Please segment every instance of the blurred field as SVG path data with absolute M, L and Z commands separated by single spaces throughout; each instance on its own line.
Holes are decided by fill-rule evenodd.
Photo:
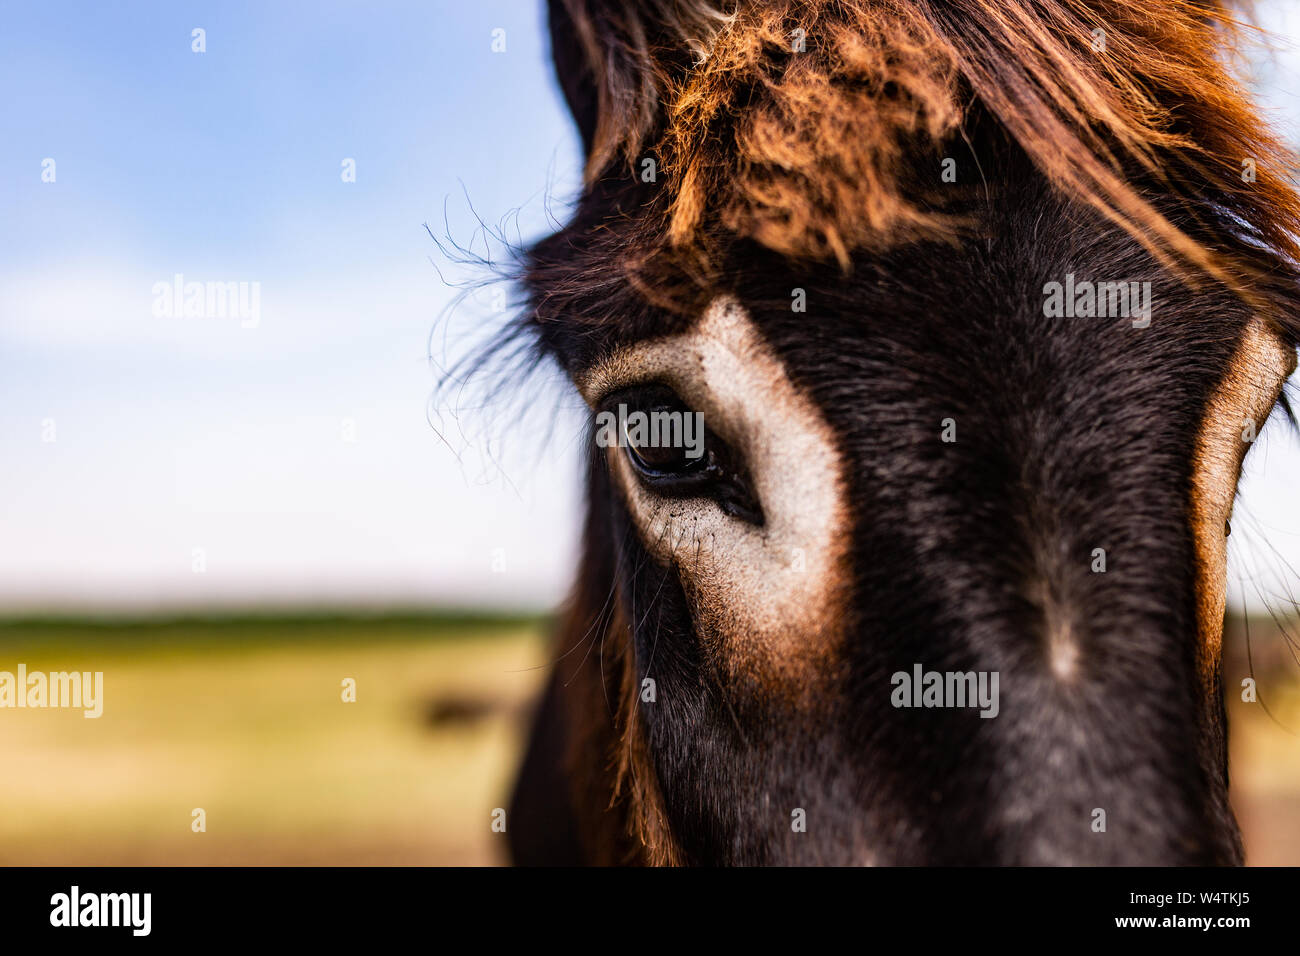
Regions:
M 0 669 L 104 671 L 104 716 L 86 720 L 80 710 L 0 710 L 0 864 L 491 864 L 504 862 L 504 836 L 491 832 L 492 809 L 505 806 L 530 704 L 544 672 L 546 622 L 412 617 L 368 619 L 243 619 L 107 626 L 73 622 L 0 623 Z M 1300 864 L 1300 668 L 1272 623 L 1251 621 L 1251 643 L 1262 705 L 1240 702 L 1240 678 L 1248 673 L 1242 624 L 1230 622 L 1225 669 L 1232 734 L 1233 797 L 1246 837 L 1249 862 L 1257 865 Z M 341 681 L 356 679 L 357 703 L 341 701 Z M 191 832 L 191 810 L 206 810 L 207 832 Z
M 1230 775 L 1232 802 L 1243 832 L 1248 864 L 1257 866 L 1300 865 L 1300 668 L 1295 641 L 1300 634 L 1300 621 L 1292 619 L 1279 624 L 1268 617 L 1246 620 L 1230 613 L 1225 630 L 1224 680 L 1230 730 Z M 1253 674 L 1256 681 L 1258 702 L 1243 703 L 1241 680 Z M 1249 634 L 1250 659 L 1247 654 L 1247 630 Z
M 505 805 L 527 706 L 542 674 L 544 625 L 536 622 L 401 620 L 281 620 L 178 623 L 147 628 L 35 624 L 0 626 L 0 669 L 104 671 L 104 716 L 87 720 L 79 710 L 0 710 L 0 864 L 489 864 L 503 862 L 503 835 L 491 833 L 491 810 Z M 356 679 L 357 702 L 341 701 L 341 681 Z M 191 811 L 206 810 L 206 833 L 191 832 Z

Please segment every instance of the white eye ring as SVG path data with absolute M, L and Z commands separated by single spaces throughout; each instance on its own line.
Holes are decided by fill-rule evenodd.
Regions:
M 839 644 L 830 637 L 841 624 L 851 520 L 845 502 L 843 469 L 834 434 L 816 406 L 792 385 L 779 359 L 765 343 L 744 309 L 728 297 L 715 301 L 691 330 L 679 335 L 643 342 L 620 351 L 579 379 L 579 387 L 593 406 L 616 389 L 641 380 L 667 383 L 688 407 L 698 411 L 746 468 L 765 521 L 759 526 L 726 514 L 711 498 L 665 498 L 648 489 L 626 454 L 611 455 L 611 469 L 645 549 L 661 564 L 675 566 L 698 629 L 727 660 L 744 661 L 751 678 L 762 677 L 800 697 L 814 691 L 826 657 Z

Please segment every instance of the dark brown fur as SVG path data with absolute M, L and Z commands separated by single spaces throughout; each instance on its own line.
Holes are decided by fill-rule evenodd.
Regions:
M 573 224 L 532 251 L 528 279 L 535 298 L 526 322 L 546 352 L 575 374 L 616 344 L 678 331 L 721 289 L 779 313 L 781 280 L 752 280 L 754 272 L 831 290 L 850 271 L 858 277 L 834 293 L 831 321 L 852 314 L 851 287 L 863 301 L 894 285 L 918 299 L 947 278 L 924 275 L 906 253 L 915 249 L 1010 250 L 977 275 L 1005 271 L 1004 284 L 1099 255 L 1107 274 L 1154 276 L 1175 316 L 1165 352 L 1129 356 L 1131 374 L 1154 384 L 1167 374 L 1170 418 L 1185 446 L 1250 312 L 1261 314 L 1292 343 L 1300 339 L 1296 289 L 1300 204 L 1287 178 L 1293 157 L 1262 124 L 1227 64 L 1241 31 L 1225 5 L 1211 0 L 766 0 L 719 9 L 693 0 L 552 0 L 551 20 L 560 77 L 588 151 L 587 185 Z M 639 569 L 613 565 L 622 556 L 645 557 L 618 536 L 630 524 L 598 456 L 591 465 L 586 556 L 559 642 L 563 651 L 590 641 L 596 648 L 571 669 L 561 662 L 547 695 L 539 733 L 519 789 L 521 809 L 546 789 L 556 816 L 574 820 L 581 858 L 590 862 L 708 862 L 712 858 L 767 861 L 768 848 L 710 849 L 713 830 L 685 837 L 687 810 L 666 805 L 666 780 L 637 702 L 636 619 L 659 610 L 633 607 Z M 1192 818 L 1212 820 L 1213 837 L 1168 850 L 1165 858 L 1197 862 L 1239 860 L 1241 849 L 1227 809 L 1220 677 L 1215 669 L 1197 689 L 1195 774 L 1180 782 Z M 1098 366 L 1070 366 L 1071 343 L 1064 334 L 1043 344 L 1063 382 L 1031 380 L 1047 363 L 971 337 L 971 355 L 984 346 L 1025 367 L 1024 388 L 1126 387 L 1112 344 L 1099 345 Z M 801 386 L 859 399 L 842 374 L 808 366 Z M 1048 222 L 1043 252 L 1014 237 L 1038 229 L 1032 204 L 1001 217 L 984 210 L 1025 201 L 1032 196 Z M 1190 598 L 1174 587 L 1182 603 L 1141 618 L 1152 633 L 1192 620 Z M 1186 551 L 1183 531 L 1167 527 L 1134 536 L 1165 556 Z M 536 833 L 511 830 L 521 862 L 553 860 Z M 937 334 L 962 342 L 968 333 L 940 301 L 931 305 Z M 939 161 L 959 156 L 965 170 L 960 188 L 939 183 Z M 792 352 L 798 337 L 774 318 L 767 334 Z M 1151 487 L 1182 488 L 1187 479 L 1172 471 L 1151 477 Z M 890 354 L 924 354 L 925 347 L 900 334 Z M 565 768 L 558 788 L 540 786 L 544 766 Z M 641 159 L 657 160 L 657 182 L 638 181 Z M 1170 437 L 1152 468 L 1176 466 Z M 794 29 L 806 30 L 806 53 L 789 51 Z M 1203 326 L 1207 313 L 1222 317 L 1218 339 Z M 1246 158 L 1258 164 L 1255 183 L 1240 178 Z M 1092 48 L 1092 30 L 1105 30 L 1106 50 Z M 950 290 L 977 295 L 981 278 Z M 1007 302 L 1001 288 L 984 290 L 988 302 Z M 1140 425 L 1119 421 L 1131 445 Z M 1013 327 L 1003 337 L 1049 333 Z M 1077 505 L 1080 526 L 1098 512 Z M 992 473 L 980 492 L 1000 494 Z M 921 852 L 904 840 L 900 860 Z M 962 505 L 992 509 L 988 496 Z M 659 738 L 690 737 L 680 726 Z M 1192 581 L 1190 557 L 1178 581 Z

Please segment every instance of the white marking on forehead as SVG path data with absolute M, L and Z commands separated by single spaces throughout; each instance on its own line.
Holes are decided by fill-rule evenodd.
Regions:
M 1208 675 L 1216 667 L 1221 648 L 1223 615 L 1226 604 L 1226 543 L 1225 526 L 1232 508 L 1243 459 L 1250 446 L 1242 434 L 1249 421 L 1256 433 L 1277 401 L 1286 379 L 1296 366 L 1296 353 L 1258 318 L 1248 325 L 1226 376 L 1211 398 L 1198 438 L 1193 465 L 1191 519 L 1198 555 L 1198 616 L 1202 639 L 1200 650 L 1202 675 Z
M 1033 580 L 1028 595 L 1035 605 L 1041 608 L 1044 616 L 1044 627 L 1047 638 L 1047 658 L 1051 673 L 1059 682 L 1068 683 L 1075 681 L 1079 671 L 1080 650 L 1073 627 L 1071 613 L 1067 605 L 1057 598 L 1046 575 L 1038 575 Z
M 772 681 L 810 691 L 811 664 L 832 654 L 845 591 L 843 570 L 849 531 L 841 464 L 833 434 L 815 405 L 792 384 L 778 358 L 760 337 L 746 311 L 730 297 L 716 299 L 691 331 L 624 348 L 579 378 L 578 387 L 592 406 L 613 389 L 649 382 L 668 384 L 744 460 L 766 521 L 761 528 L 725 514 L 709 499 L 665 499 L 644 488 L 620 449 L 609 448 L 611 466 L 646 547 L 659 560 L 676 566 L 693 611 L 701 640 L 718 663 L 771 687 Z
M 1052 671 L 1058 680 L 1065 682 L 1071 681 L 1075 678 L 1079 661 L 1079 649 L 1067 629 L 1054 634 L 1051 649 L 1050 663 Z
M 1080 655 L 1079 647 L 1068 619 L 1062 618 L 1049 622 L 1049 662 L 1052 673 L 1060 681 L 1066 683 L 1073 681 L 1077 674 Z

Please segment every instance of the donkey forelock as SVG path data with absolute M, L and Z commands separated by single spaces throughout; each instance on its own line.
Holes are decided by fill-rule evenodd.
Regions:
M 598 414 L 616 406 L 700 412 L 707 427 L 705 465 L 678 467 L 662 450 L 592 447 L 585 551 L 561 646 L 601 648 L 554 677 L 523 775 L 512 831 L 520 857 L 655 862 L 1234 862 L 1242 851 L 1228 805 L 1220 655 L 1226 525 L 1248 440 L 1278 400 L 1300 337 L 1300 204 L 1287 181 L 1293 158 L 1262 124 L 1226 62 L 1238 30 L 1225 5 L 1214 0 L 550 0 L 556 69 L 587 149 L 587 179 L 570 224 L 528 251 L 526 327 Z M 949 674 L 948 687 L 983 694 L 1000 674 L 1001 707 L 930 711 L 889 683 L 924 679 L 927 666 Z M 531 842 L 551 818 L 573 829 L 564 845 Z M 1088 813 L 1109 812 L 1113 839 L 1093 838 Z M 789 829 L 791 809 L 817 820 L 817 834 Z M 1051 288 L 1070 298 L 1067 312 L 1044 304 Z M 1091 295 L 1075 310 L 1076 275 Z
M 1296 259 L 1300 206 L 1288 184 L 1291 155 L 1260 121 L 1228 64 L 1240 25 L 1219 0 L 741 0 L 732 4 L 689 0 L 556 0 L 552 17 L 560 54 L 571 32 L 582 63 L 562 76 L 588 147 L 587 181 L 607 176 L 614 165 L 655 157 L 664 175 L 662 219 L 652 225 L 666 245 L 708 255 L 733 238 L 752 238 L 781 254 L 848 261 L 852 251 L 930 238 L 954 239 L 953 218 L 943 213 L 959 190 L 936 190 L 929 171 L 956 137 L 980 135 L 967 124 L 985 112 L 1057 187 L 1119 223 L 1164 261 L 1233 279 L 1239 272 L 1197 228 L 1215 201 L 1233 210 L 1276 250 Z M 1249 185 L 1239 175 L 1247 158 L 1262 171 Z

